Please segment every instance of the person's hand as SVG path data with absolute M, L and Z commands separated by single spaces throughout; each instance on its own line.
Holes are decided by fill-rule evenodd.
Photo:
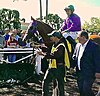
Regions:
M 37 54 L 42 55 L 44 53 L 42 51 L 38 51 Z
M 37 54 L 45 56 L 46 54 L 41 51 L 38 51 Z

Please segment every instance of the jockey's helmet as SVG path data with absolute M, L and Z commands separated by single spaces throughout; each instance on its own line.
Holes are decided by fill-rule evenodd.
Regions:
M 67 10 L 71 10 L 73 13 L 74 11 L 75 10 L 73 5 L 69 5 L 67 8 L 66 6 L 64 10 L 66 11 Z

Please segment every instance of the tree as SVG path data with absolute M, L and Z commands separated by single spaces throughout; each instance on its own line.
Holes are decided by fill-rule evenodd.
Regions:
M 17 29 L 21 27 L 20 21 L 20 17 L 19 19 L 20 15 L 19 12 L 16 10 L 12 10 L 3 8 L 3 9 L 0 10 L 0 29 L 3 30 L 6 28 L 7 28 L 11 29 L 12 25 L 14 29 L 15 27 Z
M 92 17 L 90 20 L 90 22 L 85 21 L 85 22 L 82 27 L 84 29 L 88 30 L 90 32 L 94 32 L 94 31 L 98 33 L 100 32 L 100 18 Z
M 59 29 L 61 26 L 63 22 L 63 19 L 58 16 L 58 14 L 48 14 L 47 19 L 47 23 L 52 27 L 55 29 Z M 44 21 L 46 19 L 45 15 L 44 17 Z

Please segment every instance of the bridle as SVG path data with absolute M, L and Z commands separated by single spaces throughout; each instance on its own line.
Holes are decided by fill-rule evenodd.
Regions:
M 32 21 L 29 25 L 23 38 L 23 42 L 28 34 L 28 30 L 29 32 L 30 28 L 32 28 L 31 32 L 36 33 L 37 31 L 37 21 L 35 21 L 34 26 Z

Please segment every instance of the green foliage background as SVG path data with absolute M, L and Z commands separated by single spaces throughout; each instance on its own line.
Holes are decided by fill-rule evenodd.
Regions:
M 93 16 L 90 20 L 90 22 L 85 21 L 85 22 L 82 27 L 82 28 L 89 31 L 90 32 L 95 32 L 99 33 L 100 31 L 100 18 L 94 17 Z
M 3 9 L 0 10 L 0 30 L 5 30 L 3 29 L 7 28 L 11 29 L 11 27 L 14 27 L 12 28 L 17 29 L 21 27 L 20 18 L 20 13 L 16 10 L 12 10 L 3 8 Z

